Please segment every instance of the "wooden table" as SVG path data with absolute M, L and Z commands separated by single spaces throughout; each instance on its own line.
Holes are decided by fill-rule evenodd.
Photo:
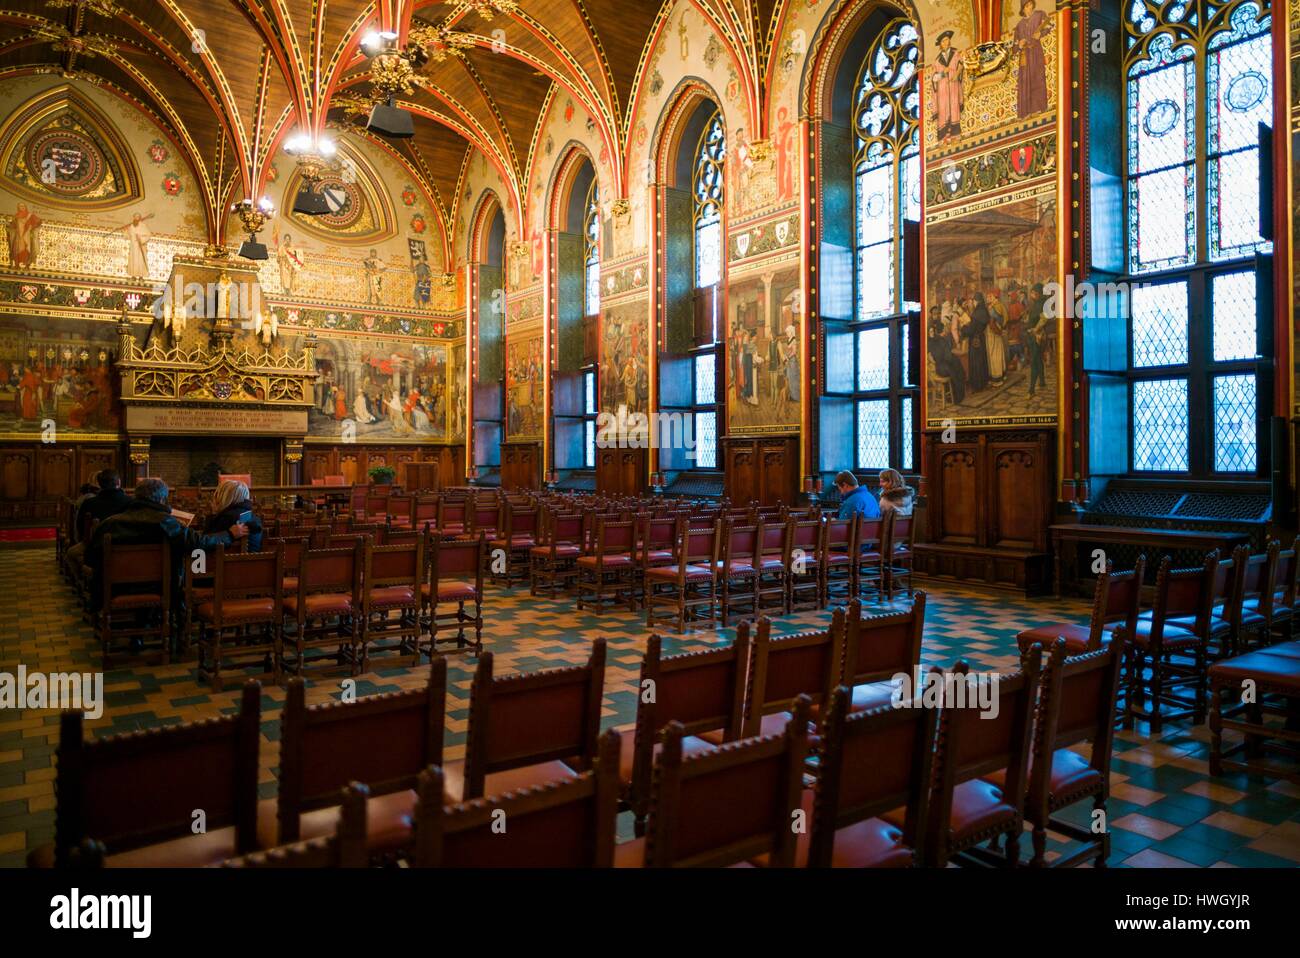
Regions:
M 1054 556 L 1056 587 L 1056 594 L 1062 597 L 1066 580 L 1077 582 L 1077 557 L 1075 549 L 1066 546 L 1086 542 L 1115 545 L 1143 546 L 1153 550 L 1166 550 L 1182 549 L 1208 552 L 1212 549 L 1218 549 L 1221 555 L 1229 555 L 1236 546 L 1250 543 L 1250 535 L 1244 532 L 1185 530 L 1076 523 L 1053 524 L 1049 528 Z M 1149 562 L 1149 567 L 1154 567 L 1155 562 Z

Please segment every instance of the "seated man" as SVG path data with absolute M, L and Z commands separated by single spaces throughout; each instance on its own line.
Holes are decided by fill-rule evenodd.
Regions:
M 226 546 L 248 534 L 248 526 L 241 524 L 232 525 L 226 532 L 204 535 L 183 525 L 172 514 L 167 502 L 169 489 L 161 479 L 144 479 L 135 488 L 135 495 L 125 510 L 100 522 L 92 536 L 85 553 L 85 562 L 96 574 L 91 596 L 97 607 L 103 589 L 98 577 L 104 536 L 111 535 L 116 545 L 132 545 L 156 543 L 166 540 L 170 542 L 173 571 L 173 589 L 178 596 L 185 564 L 195 550 L 209 551 L 219 546 Z
M 869 491 L 859 485 L 857 478 L 851 471 L 846 470 L 836 474 L 835 483 L 842 497 L 838 518 L 847 519 L 856 514 L 865 519 L 878 519 L 881 515 L 879 504 Z
M 101 522 L 124 511 L 130 505 L 131 499 L 121 487 L 121 481 L 117 471 L 105 468 L 96 474 L 95 479 L 99 489 L 94 495 L 84 498 L 79 504 L 74 521 L 74 535 L 80 535 L 88 516 L 97 522 Z M 80 540 L 68 550 L 67 561 L 74 570 L 84 566 L 88 543 Z

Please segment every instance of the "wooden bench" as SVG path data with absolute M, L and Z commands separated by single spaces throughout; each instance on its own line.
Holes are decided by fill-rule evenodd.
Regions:
M 1186 550 L 1202 552 L 1218 550 L 1221 556 L 1228 556 L 1236 546 L 1251 544 L 1248 533 L 1207 530 L 1188 530 L 1077 523 L 1062 523 L 1049 526 L 1055 569 L 1056 594 L 1063 597 L 1067 583 L 1078 584 L 1076 547 L 1079 543 L 1095 543 L 1105 546 L 1133 546 L 1143 548 L 1150 553 L 1149 564 L 1156 565 L 1151 560 L 1161 552 L 1172 550 Z

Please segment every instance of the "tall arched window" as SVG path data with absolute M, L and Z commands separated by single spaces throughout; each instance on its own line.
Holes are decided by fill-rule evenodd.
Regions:
M 1134 472 L 1207 476 L 1258 473 L 1261 401 L 1256 369 L 1258 316 L 1254 254 L 1271 249 L 1259 234 L 1260 124 L 1272 125 L 1273 85 L 1270 0 L 1189 0 L 1161 5 L 1134 0 L 1125 9 L 1126 255 L 1132 282 L 1128 308 L 1130 449 L 1129 468 Z
M 709 290 L 721 284 L 723 273 L 723 230 L 724 174 L 726 150 L 725 132 L 720 112 L 715 112 L 705 123 L 696 148 L 692 185 L 694 201 L 694 253 L 695 283 L 697 290 Z M 712 314 L 704 317 L 704 324 L 712 333 L 700 338 L 705 344 L 693 355 L 693 397 L 695 452 L 696 468 L 712 469 L 717 467 L 718 409 L 718 298 L 716 294 L 696 298 Z
M 919 95 L 916 69 L 919 56 L 919 38 L 914 24 L 902 18 L 890 22 L 873 42 L 860 69 L 853 94 L 855 247 L 854 286 L 855 297 L 854 376 L 856 466 L 860 469 L 913 468 L 917 380 L 911 357 L 914 317 L 920 306 L 904 298 L 904 221 L 920 222 L 921 206 Z

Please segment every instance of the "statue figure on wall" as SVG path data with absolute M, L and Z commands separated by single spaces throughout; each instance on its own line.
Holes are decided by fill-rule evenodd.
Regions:
M 384 267 L 378 256 L 376 249 L 371 249 L 368 257 L 363 262 L 366 282 L 367 304 L 377 305 L 381 303 L 382 283 L 382 274 Z
M 118 228 L 125 233 L 128 241 L 127 276 L 132 277 L 148 277 L 149 273 L 147 254 L 148 241 L 151 235 L 146 221 L 153 218 L 155 213 L 142 214 L 133 214 L 131 222 Z
M 936 132 L 940 142 L 961 135 L 961 115 L 964 102 L 964 91 L 965 69 L 961 58 L 951 42 L 955 32 L 947 29 L 937 37 L 939 52 L 931 69 L 930 75 L 936 112 Z
M 42 222 L 36 214 L 29 211 L 26 204 L 19 202 L 14 218 L 7 226 L 10 265 L 18 268 L 33 267 L 37 257 L 39 241 L 39 228 Z
M 277 239 L 277 259 L 279 267 L 281 289 L 286 294 L 294 294 L 297 276 L 305 266 L 302 250 L 294 245 L 291 234 L 285 233 L 282 239 Z

